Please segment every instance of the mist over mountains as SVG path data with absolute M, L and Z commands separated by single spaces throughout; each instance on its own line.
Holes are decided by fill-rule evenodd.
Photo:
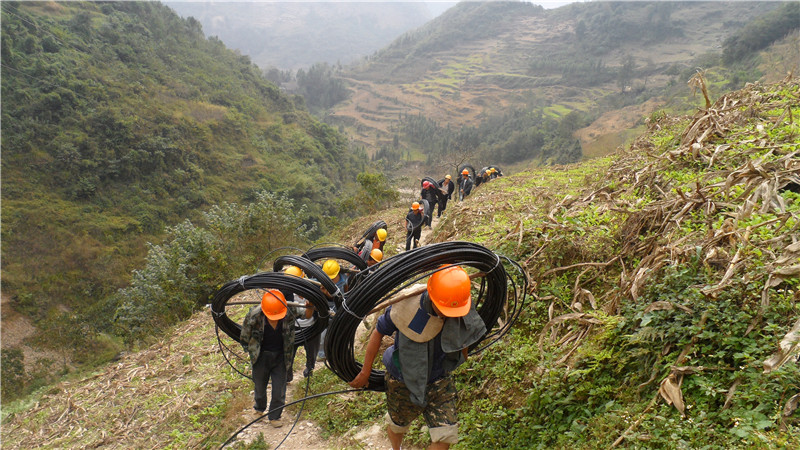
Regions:
M 371 54 L 387 45 L 403 33 L 426 23 L 441 11 L 441 6 L 450 3 L 438 3 L 430 6 L 422 2 L 203 2 L 165 2 L 182 17 L 192 16 L 202 24 L 206 36 L 217 36 L 229 47 L 249 56 L 260 68 L 275 67 L 283 70 L 307 67 L 317 62 L 338 63 L 348 63 Z

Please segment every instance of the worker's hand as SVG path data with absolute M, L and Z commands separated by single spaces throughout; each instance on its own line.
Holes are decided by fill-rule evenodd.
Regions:
M 369 379 L 370 371 L 366 371 L 362 370 L 353 380 L 348 383 L 351 387 L 356 388 L 362 388 L 368 385 Z

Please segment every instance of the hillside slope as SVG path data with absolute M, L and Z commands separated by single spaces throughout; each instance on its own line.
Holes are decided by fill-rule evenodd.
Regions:
M 15 307 L 53 334 L 66 327 L 80 329 L 84 337 L 111 330 L 115 304 L 108 298 L 129 281 L 132 269 L 141 266 L 149 242 L 157 243 L 165 234 L 165 226 L 196 219 L 213 204 L 250 202 L 263 190 L 282 193 L 309 211 L 306 226 L 324 228 L 321 218 L 338 215 L 338 201 L 355 187 L 355 175 L 364 167 L 365 158 L 351 152 L 344 136 L 310 116 L 300 100 L 286 96 L 260 73 L 250 60 L 225 48 L 218 39 L 205 39 L 198 21 L 181 19 L 168 8 L 156 2 L 2 2 L 2 225 L 3 291 Z M 50 339 L 40 339 L 45 345 L 61 345 Z
M 408 33 L 345 75 L 353 90 L 352 98 L 334 107 L 326 121 L 343 126 L 371 151 L 398 145 L 395 136 L 400 136 L 402 147 L 429 153 L 433 149 L 408 140 L 404 133 L 403 118 L 420 115 L 448 130 L 478 125 L 495 116 L 537 114 L 560 120 L 574 110 L 591 123 L 601 112 L 623 110 L 615 117 L 616 129 L 597 126 L 592 135 L 580 135 L 581 145 L 599 153 L 598 142 L 605 143 L 605 152 L 611 151 L 622 141 L 620 129 L 633 128 L 637 122 L 625 119 L 625 106 L 645 104 L 632 118 L 648 114 L 663 104 L 664 87 L 685 83 L 697 67 L 719 65 L 711 55 L 720 53 L 725 39 L 750 21 L 779 7 L 779 3 L 743 2 L 583 2 L 549 11 L 524 2 L 463 2 L 419 29 Z M 502 163 L 503 153 L 487 142 L 485 153 L 486 163 Z M 798 58 L 797 49 L 792 59 L 769 69 L 785 75 Z M 535 137 L 523 139 L 532 159 L 538 157 Z M 452 142 L 451 146 L 470 149 L 469 142 Z
M 470 198 L 449 208 L 433 234 L 434 240 L 470 239 L 518 260 L 529 273 L 533 303 L 502 342 L 458 369 L 461 448 L 593 448 L 623 445 L 652 447 L 795 448 L 800 444 L 800 366 L 795 358 L 800 348 L 800 136 L 800 83 L 791 79 L 774 85 L 753 85 L 725 95 L 691 117 L 661 117 L 623 153 L 577 165 L 537 169 L 500 178 L 479 187 Z M 249 397 L 215 351 L 209 316 L 198 316 L 148 353 L 132 355 L 103 373 L 52 389 L 33 406 L 21 409 L 3 422 L 3 441 L 9 448 L 49 445 L 213 446 L 248 420 L 240 416 Z M 374 392 L 309 401 L 310 416 L 334 435 L 381 421 L 383 396 Z M 343 382 L 322 369 L 311 385 L 311 394 L 341 389 Z M 416 424 L 407 439 L 411 445 L 426 445 L 427 435 Z M 377 216 L 394 224 L 398 209 Z M 352 229 L 341 230 L 341 242 L 352 240 Z M 394 227 L 389 239 L 402 239 Z

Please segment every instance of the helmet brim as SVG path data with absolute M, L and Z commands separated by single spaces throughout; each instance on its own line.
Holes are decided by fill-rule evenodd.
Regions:
M 286 310 L 285 310 L 280 313 L 273 314 L 269 314 L 265 312 L 264 313 L 267 318 L 271 320 L 278 320 L 282 319 L 286 316 L 287 312 Z M 263 313 L 263 308 L 262 311 Z
M 435 305 L 444 316 L 453 318 L 462 317 L 468 314 L 471 307 L 471 300 L 464 305 L 457 307 L 444 307 L 438 304 Z

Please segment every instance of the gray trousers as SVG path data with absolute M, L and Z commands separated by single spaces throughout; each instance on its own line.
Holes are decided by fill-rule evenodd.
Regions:
M 252 369 L 252 375 L 254 383 L 254 409 L 261 412 L 266 411 L 267 399 L 266 393 L 268 381 L 272 380 L 271 402 L 270 400 L 268 420 L 276 420 L 280 418 L 282 413 L 282 408 L 285 404 L 285 398 L 287 381 L 286 366 L 283 353 L 279 353 L 266 351 L 262 351 Z

